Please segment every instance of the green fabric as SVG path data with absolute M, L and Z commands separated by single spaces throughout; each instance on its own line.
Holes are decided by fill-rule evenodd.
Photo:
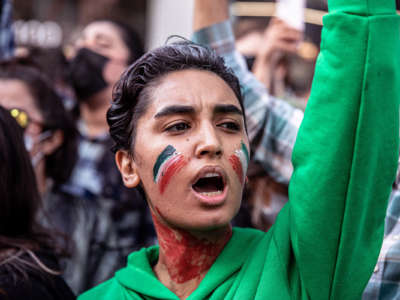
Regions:
M 382 239 L 386 204 L 395 175 L 398 150 L 398 106 L 400 77 L 399 70 L 400 43 L 399 18 L 395 13 L 394 0 L 330 0 L 330 14 L 324 18 L 321 49 L 311 94 L 293 154 L 294 172 L 290 185 L 289 202 L 280 213 L 275 224 L 267 234 L 252 230 L 235 228 L 232 238 L 198 287 L 188 299 L 331 299 L 350 300 L 359 299 L 374 267 Z M 175 295 L 160 283 L 152 272 L 151 265 L 157 258 L 158 249 L 155 247 L 131 254 L 127 267 L 117 272 L 114 278 L 82 295 L 79 300 L 124 299 L 178 299 Z

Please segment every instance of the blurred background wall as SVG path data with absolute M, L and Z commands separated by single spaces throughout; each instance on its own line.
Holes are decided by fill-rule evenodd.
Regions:
M 193 1 L 189 0 L 29 0 L 13 0 L 16 37 L 18 44 L 38 44 L 45 47 L 53 47 L 67 41 L 77 29 L 93 20 L 101 18 L 111 18 L 124 21 L 136 29 L 145 41 L 146 48 L 149 49 L 163 44 L 169 35 L 174 34 L 190 37 L 191 32 Z M 239 1 L 232 1 L 233 5 L 241 5 L 241 10 L 231 10 L 242 18 L 251 10 L 246 9 L 246 5 L 250 6 L 256 4 L 270 4 L 275 1 L 252 1 L 243 0 Z M 314 41 L 318 44 L 321 27 L 315 20 L 311 23 L 306 25 L 306 33 L 312 36 Z M 307 0 L 307 7 L 318 10 L 323 14 L 326 9 L 326 0 Z M 252 18 L 262 18 L 260 14 L 271 14 L 270 9 L 257 9 L 258 15 L 250 14 Z M 317 18 L 321 17 L 317 13 Z

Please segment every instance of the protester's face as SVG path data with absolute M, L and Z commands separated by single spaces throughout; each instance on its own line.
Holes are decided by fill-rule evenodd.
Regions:
M 15 80 L 0 80 L 0 105 L 7 109 L 11 109 L 16 108 L 22 110 L 27 113 L 29 118 L 29 122 L 25 130 L 25 134 L 30 136 L 34 140 L 39 136 L 42 131 L 43 117 L 40 111 L 37 107 L 35 103 L 34 99 L 27 85 L 23 82 L 19 80 Z M 35 148 L 31 150 L 35 153 Z
M 135 142 L 134 159 L 138 174 L 148 197 L 149 203 L 154 215 L 171 226 L 193 231 L 214 229 L 228 224 L 239 209 L 248 161 L 248 138 L 245 131 L 243 115 L 239 102 L 231 88 L 219 77 L 211 72 L 195 70 L 175 71 L 165 76 L 150 93 L 151 102 L 147 111 L 138 121 Z
M 104 21 L 91 22 L 87 27 L 85 27 L 75 45 L 77 49 L 85 47 L 110 59 L 105 68 L 103 76 L 106 81 L 112 86 L 119 78 L 125 68 L 127 67 L 130 54 L 129 50 L 122 38 L 118 28 L 110 22 Z

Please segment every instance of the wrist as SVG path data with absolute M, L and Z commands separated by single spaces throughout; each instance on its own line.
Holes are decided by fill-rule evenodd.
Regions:
M 193 30 L 196 31 L 214 24 L 222 22 L 229 19 L 229 15 L 228 0 L 195 0 L 194 5 Z

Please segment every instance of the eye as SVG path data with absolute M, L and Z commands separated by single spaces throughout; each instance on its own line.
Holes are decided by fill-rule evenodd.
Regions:
M 229 122 L 224 122 L 217 125 L 217 126 L 227 130 L 230 131 L 235 132 L 240 131 L 241 127 L 240 125 L 235 122 L 231 122 L 227 121 Z
M 189 124 L 184 122 L 180 122 L 169 126 L 165 129 L 165 131 L 173 133 L 177 133 L 185 131 L 191 128 Z

